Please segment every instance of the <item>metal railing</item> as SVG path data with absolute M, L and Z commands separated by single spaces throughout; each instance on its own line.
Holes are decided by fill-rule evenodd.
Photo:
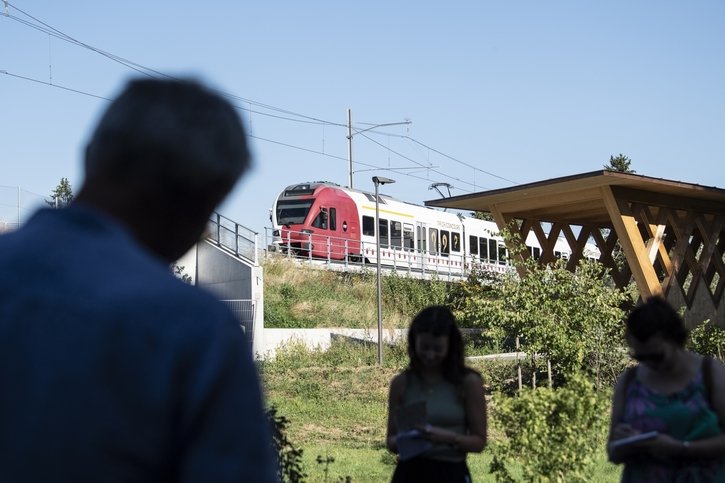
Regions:
M 375 267 L 378 255 L 376 242 L 354 241 L 344 238 L 319 235 L 292 231 L 293 236 L 283 240 L 278 236 L 269 236 L 270 229 L 265 229 L 265 244 L 269 250 L 278 251 L 290 258 L 322 262 L 328 265 L 339 265 L 346 269 L 352 267 Z M 513 268 L 505 261 L 482 259 L 475 255 L 468 255 L 464 253 L 448 253 L 385 245 L 380 248 L 381 265 L 398 272 L 420 273 L 450 278 L 462 278 L 467 276 L 473 268 L 484 266 L 491 271 L 506 272 Z M 357 248 L 353 253 L 351 246 Z M 314 254 L 310 246 L 314 246 Z
M 258 234 L 255 232 L 215 212 L 213 212 L 210 218 L 208 226 L 207 238 L 241 258 L 248 260 L 256 265 L 258 263 L 257 254 L 257 244 Z
M 238 299 L 234 300 L 222 300 L 222 302 L 226 304 L 238 319 L 241 326 L 251 346 L 254 336 L 254 323 L 256 307 L 253 300 L 249 299 Z

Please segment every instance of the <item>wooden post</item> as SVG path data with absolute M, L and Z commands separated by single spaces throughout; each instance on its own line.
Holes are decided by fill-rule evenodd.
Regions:
M 548 382 L 548 386 L 551 390 L 552 386 L 552 372 L 551 363 L 550 359 L 547 359 L 547 366 Z
M 536 366 L 535 359 L 532 359 L 533 363 L 532 364 L 533 371 L 532 369 L 532 388 L 535 389 L 536 389 Z
M 520 347 L 519 342 L 519 336 L 517 336 L 516 339 L 515 344 L 517 356 L 516 355 L 517 361 L 518 385 L 518 388 L 520 392 L 522 388 L 522 371 L 519 356 L 519 351 Z

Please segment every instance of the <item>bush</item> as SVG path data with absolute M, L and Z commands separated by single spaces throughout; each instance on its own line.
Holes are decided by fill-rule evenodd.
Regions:
M 690 332 L 690 348 L 694 351 L 700 354 L 718 358 L 722 361 L 725 354 L 725 329 L 712 324 L 710 320 L 706 320 Z
M 493 422 L 506 438 L 491 445 L 493 459 L 490 470 L 498 482 L 515 482 L 510 470 L 512 466 L 521 465 L 524 481 L 577 481 L 581 482 L 590 481 L 597 447 L 604 444 L 607 417 L 608 399 L 595 391 L 593 384 L 582 375 L 578 374 L 570 377 L 567 384 L 556 389 L 525 389 L 516 397 L 500 396 L 494 399 Z
M 303 450 L 294 446 L 289 440 L 287 436 L 287 428 L 290 422 L 286 417 L 279 415 L 275 406 L 271 406 L 267 411 L 266 415 L 272 427 L 273 446 L 278 458 L 278 468 L 277 475 L 280 482 L 285 483 L 296 483 L 303 482 L 307 474 L 303 472 L 302 461 Z

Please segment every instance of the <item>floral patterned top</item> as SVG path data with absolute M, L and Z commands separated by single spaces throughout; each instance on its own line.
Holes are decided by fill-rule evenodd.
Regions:
M 638 380 L 635 373 L 627 386 L 623 422 L 642 432 L 657 431 L 679 440 L 691 441 L 715 436 L 721 432 L 717 414 L 710 409 L 701 366 L 694 378 L 682 389 L 670 394 L 661 394 L 650 389 Z M 626 462 L 621 481 L 643 483 L 647 482 L 660 483 L 671 482 L 675 483 L 725 482 L 725 461 L 709 459 L 705 460 L 681 459 L 660 460 L 650 457 L 636 457 Z

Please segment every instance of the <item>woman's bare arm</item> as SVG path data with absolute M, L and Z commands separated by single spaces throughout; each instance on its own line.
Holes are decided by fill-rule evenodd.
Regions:
M 628 371 L 632 371 L 635 369 L 631 368 L 624 371 L 618 379 L 613 396 L 612 409 L 610 420 L 610 427 L 608 439 L 607 450 L 609 459 L 612 463 L 619 464 L 624 462 L 627 457 L 639 451 L 638 445 L 634 445 L 615 447 L 610 446 L 612 441 L 639 433 L 627 424 L 622 423 L 626 399 L 626 389 L 630 379 L 633 379 L 634 374 L 628 378 Z
M 487 444 L 487 410 L 482 378 L 476 372 L 469 372 L 464 379 L 466 420 L 468 425 L 468 434 L 459 437 L 458 447 L 464 451 L 469 452 L 482 452 Z

